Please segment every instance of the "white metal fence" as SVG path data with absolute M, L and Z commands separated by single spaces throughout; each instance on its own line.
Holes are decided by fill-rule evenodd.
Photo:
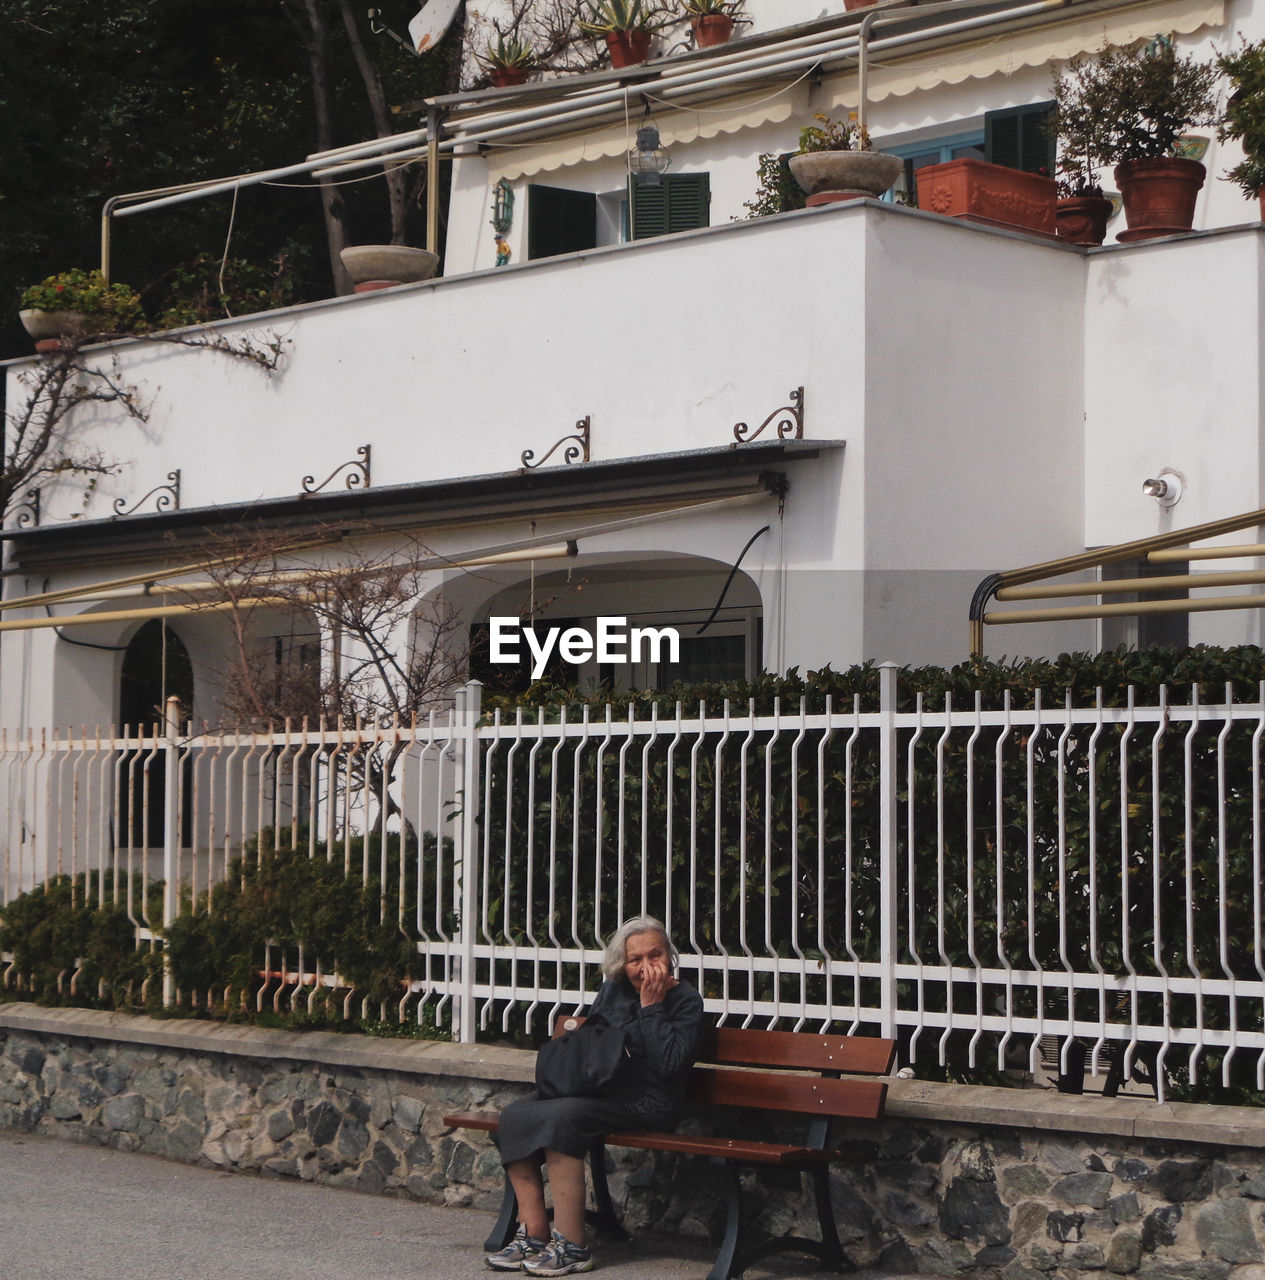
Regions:
M 729 1023 L 872 1028 L 904 1039 L 907 1059 L 971 1069 L 1036 1062 L 1043 1046 L 1071 1072 L 1081 1051 L 1094 1074 L 1146 1063 L 1160 1082 L 1209 1071 L 1265 1088 L 1265 953 L 1262 948 L 1261 757 L 1265 700 L 1200 705 L 1196 697 L 1144 706 L 1074 708 L 1034 694 L 1024 705 L 897 708 L 896 669 L 881 668 L 879 709 L 694 706 L 644 717 L 583 708 L 482 718 L 477 684 L 461 691 L 452 710 L 416 726 L 211 736 L 163 732 L 132 738 L 55 735 L 0 743 L 3 902 L 54 875 L 87 875 L 83 892 L 127 904 L 140 941 L 151 940 L 185 903 L 196 911 L 233 866 L 283 844 L 338 864 L 376 894 L 376 916 L 417 947 L 410 989 L 465 1041 L 486 1029 L 538 1028 L 593 995 L 603 939 L 629 914 L 662 917 L 713 1013 Z M 316 940 L 260 958 L 276 1000 L 284 987 L 355 995 Z M 163 881 L 162 910 L 140 889 L 146 875 Z

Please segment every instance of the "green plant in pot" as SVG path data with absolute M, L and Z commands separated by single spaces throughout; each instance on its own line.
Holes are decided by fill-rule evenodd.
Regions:
M 671 20 L 663 8 L 646 0 L 587 0 L 587 14 L 578 24 L 585 35 L 604 39 L 610 52 L 612 67 L 624 67 L 646 61 L 654 32 Z
M 1214 125 L 1218 120 L 1215 98 L 1218 69 L 1191 56 L 1178 57 L 1170 38 L 1159 37 L 1135 50 L 1107 50 L 1092 62 L 1072 61 L 1054 83 L 1054 125 L 1062 138 L 1076 139 L 1075 150 L 1090 166 L 1113 165 L 1129 228 L 1117 237 L 1123 241 L 1145 239 L 1191 229 L 1195 202 L 1206 175 L 1203 164 L 1177 156 L 1178 140 L 1192 128 Z
M 731 37 L 744 0 L 681 0 L 682 7 L 689 19 L 696 46 L 700 48 L 712 47 L 725 44 Z
M 145 318 L 138 294 L 125 284 L 107 282 L 99 270 L 73 269 L 46 277 L 41 283 L 27 287 L 19 297 L 20 318 L 28 333 L 38 341 L 62 338 L 130 332 L 145 328 Z
M 804 128 L 800 133 L 799 149 L 788 161 L 791 173 L 807 197 L 808 206 L 866 197 L 880 197 L 891 187 L 902 170 L 903 162 L 897 157 L 885 155 L 873 150 L 870 136 L 851 118 L 840 123 L 819 112 L 814 118 L 818 123 Z
M 1245 158 L 1226 173 L 1228 179 L 1238 184 L 1247 199 L 1260 198 L 1265 212 L 1265 41 L 1250 43 L 1243 41 L 1236 49 L 1217 58 L 1218 69 L 1229 79 L 1230 91 L 1223 118 L 1218 127 L 1218 139 L 1240 142 Z
M 536 55 L 530 44 L 513 34 L 505 34 L 498 31 L 496 41 L 489 41 L 483 54 L 477 57 L 495 87 L 505 87 L 525 83 L 536 64 Z

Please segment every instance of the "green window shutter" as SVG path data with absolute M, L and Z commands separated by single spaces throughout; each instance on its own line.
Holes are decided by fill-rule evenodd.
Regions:
M 989 162 L 1030 172 L 1044 171 L 1053 177 L 1055 162 L 1055 135 L 1049 124 L 1053 101 L 985 112 L 985 159 Z
M 633 239 L 639 239 L 709 226 L 710 194 L 709 177 L 707 173 L 665 175 L 657 186 L 629 179 L 629 193 Z

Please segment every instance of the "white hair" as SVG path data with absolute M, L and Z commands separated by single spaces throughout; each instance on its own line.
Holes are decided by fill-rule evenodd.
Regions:
M 663 940 L 668 956 L 670 971 L 675 971 L 680 957 L 671 941 L 662 922 L 650 916 L 638 916 L 625 921 L 618 929 L 607 944 L 601 968 L 606 980 L 614 981 L 623 976 L 626 959 L 626 947 L 630 937 L 646 932 L 657 933 Z

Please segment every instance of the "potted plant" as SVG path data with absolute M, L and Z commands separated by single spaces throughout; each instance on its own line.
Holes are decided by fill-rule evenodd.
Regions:
M 1060 239 L 1082 246 L 1097 246 L 1103 243 L 1114 206 L 1104 194 L 1083 139 L 1074 135 L 1064 134 L 1058 138 L 1058 157 L 1056 169 L 1057 200 L 1055 210 L 1056 233 Z
M 489 41 L 483 54 L 477 59 L 486 71 L 493 85 L 497 87 L 508 87 L 525 83 L 536 63 L 535 52 L 529 44 L 513 34 L 507 35 L 498 31 L 495 43 Z
M 789 167 L 796 181 L 807 196 L 806 204 L 810 207 L 831 202 L 883 195 L 893 185 L 904 164 L 899 158 L 873 151 L 869 134 L 860 128 L 853 117 L 843 123 L 818 112 L 814 118 L 820 123 L 805 127 L 800 134 L 798 151 L 789 158 Z
M 1218 127 L 1218 139 L 1240 142 L 1245 158 L 1227 172 L 1226 177 L 1239 185 L 1248 199 L 1259 198 L 1265 216 L 1265 41 L 1250 43 L 1243 41 L 1236 50 L 1218 57 L 1217 67 L 1230 81 L 1230 92 L 1223 117 Z
M 682 6 L 689 17 L 696 47 L 702 48 L 713 47 L 726 43 L 732 36 L 738 11 L 742 8 L 743 0 L 682 0 Z
M 1217 124 L 1214 90 L 1218 74 L 1216 66 L 1198 61 L 1192 56 L 1178 57 L 1170 39 L 1159 38 L 1135 50 L 1104 51 L 1094 62 L 1072 61 L 1055 81 L 1054 123 L 1060 134 L 1082 138 L 1088 164 L 1114 166 L 1114 177 L 1121 193 L 1128 229 L 1117 234 L 1121 241 L 1132 241 L 1189 230 L 1193 224 L 1195 203 L 1206 174 L 1203 164 L 1176 155 L 1179 138 L 1191 128 Z
M 29 334 L 39 343 L 69 337 L 127 332 L 144 327 L 145 319 L 138 294 L 124 283 L 108 283 L 99 270 L 72 269 L 49 277 L 23 291 L 19 299 L 20 319 Z
M 587 0 L 588 17 L 580 20 L 580 28 L 585 35 L 604 38 L 610 52 L 612 68 L 626 67 L 645 61 L 649 53 L 654 31 L 664 23 L 663 9 L 647 0 Z
M 368 293 L 402 284 L 425 281 L 435 277 L 440 257 L 436 252 L 408 246 L 389 244 L 344 246 L 339 252 L 341 263 L 352 282 L 355 294 Z

